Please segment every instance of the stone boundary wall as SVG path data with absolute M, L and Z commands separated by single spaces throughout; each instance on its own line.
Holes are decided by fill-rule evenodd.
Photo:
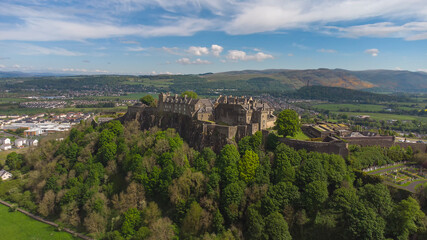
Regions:
M 342 137 L 342 139 L 346 141 L 348 143 L 354 145 L 359 145 L 363 147 L 368 146 L 390 147 L 394 145 L 395 137 L 393 136 L 374 136 L 372 137 Z
M 16 210 L 32 218 L 33 219 L 38 221 L 52 226 L 56 228 L 58 227 L 58 224 L 55 223 L 44 219 L 31 213 L 20 208 L 16 208 Z M 78 233 L 72 230 L 67 228 L 66 228 L 61 229 L 65 232 L 69 233 L 76 237 L 78 237 L 85 240 L 91 240 L 93 239 L 80 233 Z M 10 204 L 2 200 L 0 200 L 0 204 L 2 204 L 10 208 L 12 204 Z
M 411 147 L 412 148 L 414 153 L 416 152 L 425 153 L 427 152 L 427 144 L 423 143 L 415 143 L 399 142 L 395 142 L 395 145 L 398 145 L 403 148 Z
M 301 149 L 305 149 L 310 152 L 311 151 L 322 152 L 320 153 L 336 154 L 340 155 L 343 157 L 347 157 L 349 153 L 348 146 L 348 144 L 344 142 L 336 142 L 338 141 L 330 142 L 324 142 L 306 141 L 284 138 L 279 138 L 279 141 L 297 150 Z

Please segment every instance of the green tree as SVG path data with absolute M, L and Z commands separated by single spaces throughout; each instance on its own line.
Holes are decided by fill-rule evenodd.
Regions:
M 423 223 L 423 219 L 425 218 L 425 214 L 421 210 L 419 205 L 417 201 L 411 197 L 403 200 L 397 204 L 394 210 L 391 214 L 390 227 L 388 228 L 395 237 L 400 240 L 409 239 L 410 234 L 418 231 L 418 229 L 422 227 Z
M 279 212 L 274 212 L 269 215 L 265 220 L 265 233 L 268 237 L 268 239 L 283 240 L 288 240 L 292 239 L 288 229 L 288 225 L 284 218 L 283 217 Z
M 372 208 L 365 206 L 363 203 L 359 202 L 352 206 L 349 212 L 345 213 L 344 218 L 345 227 L 344 225 L 346 239 L 351 239 L 364 240 L 377 239 L 379 240 L 384 239 L 384 235 L 386 223 L 383 218 L 376 214 L 376 212 Z
M 327 180 L 327 176 L 321 162 L 319 160 L 317 155 L 316 157 L 316 153 L 309 153 L 308 159 L 305 160 L 301 166 L 298 172 L 297 176 L 298 182 L 300 187 L 303 187 L 309 183 L 313 181 L 325 181 Z
M 325 202 L 328 197 L 328 193 L 327 184 L 325 181 L 313 181 L 306 185 L 304 189 L 303 196 L 303 202 L 306 207 L 309 211 L 314 212 L 320 209 L 321 205 Z
M 323 166 L 327 175 L 329 183 L 333 185 L 335 187 L 339 187 L 341 183 L 347 175 L 348 173 L 347 171 L 347 167 L 345 161 L 341 156 L 333 154 L 322 154 L 323 156 Z
M 221 197 L 222 207 L 223 207 L 227 223 L 230 224 L 237 220 L 239 216 L 240 213 L 239 208 L 244 195 L 244 188 L 241 183 L 237 182 L 235 182 L 226 186 L 222 192 Z
M 203 214 L 203 210 L 197 202 L 193 202 L 190 206 L 190 208 L 187 212 L 187 213 L 182 222 L 182 226 L 181 228 L 182 232 L 182 236 L 186 239 L 190 239 L 190 238 L 199 236 L 201 233 L 203 227 L 202 222 Z
M 301 129 L 301 125 L 300 120 L 298 115 L 295 111 L 290 109 L 286 109 L 279 113 L 276 120 L 274 129 L 277 130 L 279 135 L 283 135 L 284 137 L 289 136 L 295 136 Z
M 251 205 L 246 212 L 246 216 L 245 220 L 246 224 L 245 224 L 247 229 L 246 231 L 247 239 L 262 239 L 265 224 L 264 219 L 262 216 L 255 207 L 254 205 Z
M 193 91 L 185 91 L 181 93 L 182 98 L 183 97 L 186 96 L 190 98 L 197 99 L 198 97 L 197 93 L 196 93 Z
M 256 171 L 259 166 L 259 158 L 257 154 L 251 150 L 247 150 L 239 162 L 238 167 L 240 175 L 240 178 L 247 183 L 251 182 L 254 179 Z
M 20 170 L 23 165 L 23 155 L 19 154 L 15 153 L 17 152 L 12 152 L 7 155 L 5 163 L 9 168 L 11 170 Z
M 286 153 L 286 148 L 288 147 L 283 144 L 281 144 L 276 148 L 275 155 L 275 160 L 272 167 L 273 171 L 273 182 L 276 183 L 283 181 L 287 181 L 294 182 L 295 178 L 295 170 L 290 161 Z
M 155 104 L 155 99 L 150 95 L 146 95 L 141 98 L 140 99 L 140 100 L 142 103 L 147 105 L 148 106 L 154 106 Z
M 360 188 L 358 192 L 361 200 L 363 200 L 373 208 L 382 218 L 387 218 L 394 208 L 394 204 L 388 189 L 384 184 L 379 183 L 374 185 L 370 184 L 367 184 Z
M 124 213 L 123 218 L 123 222 L 121 227 L 121 231 L 123 235 L 125 238 L 129 238 L 134 235 L 136 231 L 140 226 L 142 222 L 141 215 L 141 214 L 138 210 L 134 208 L 130 208 Z

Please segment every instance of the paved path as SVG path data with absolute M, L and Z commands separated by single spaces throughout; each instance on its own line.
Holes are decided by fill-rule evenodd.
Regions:
M 427 181 L 427 180 L 422 180 L 420 181 L 415 181 L 411 183 L 407 186 L 401 187 L 402 188 L 409 191 L 414 193 L 415 191 L 416 186 L 418 186 L 420 184 L 426 183 Z
M 379 169 L 372 172 L 367 173 L 371 175 L 376 174 L 386 172 L 397 169 L 405 167 L 405 165 L 400 165 L 402 166 L 398 166 L 390 168 Z

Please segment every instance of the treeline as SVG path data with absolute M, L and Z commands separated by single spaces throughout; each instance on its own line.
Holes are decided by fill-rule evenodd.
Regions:
M 236 145 L 227 145 L 217 154 L 207 147 L 200 152 L 190 148 L 173 129 L 140 131 L 138 122 L 131 122 L 123 126 L 119 121 L 112 121 L 94 129 L 91 125 L 82 124 L 73 129 L 64 141 L 45 140 L 36 148 L 24 155 L 10 155 L 5 167 L 15 173 L 16 179 L 0 183 L 0 197 L 16 203 L 47 218 L 59 221 L 99 239 L 384 239 L 405 239 L 426 237 L 424 228 L 425 216 L 418 202 L 412 197 L 394 200 L 387 187 L 377 181 L 356 175 L 352 170 L 368 163 L 358 163 L 352 158 L 348 163 L 341 156 L 295 150 L 278 142 L 276 135 L 270 135 L 264 145 L 261 133 L 244 138 Z M 395 161 L 400 161 L 407 157 L 411 157 L 411 153 L 400 150 L 371 149 Z M 362 162 L 363 155 L 355 158 Z
M 411 147 L 406 148 L 402 148 L 398 145 L 387 148 L 382 148 L 377 146 L 361 147 L 357 145 L 350 145 L 349 149 L 350 153 L 349 158 L 349 162 L 354 169 L 359 169 L 359 170 L 373 166 L 380 166 L 397 162 L 405 161 L 409 161 L 413 160 L 413 155 L 414 153 Z
M 400 96 L 389 95 L 383 94 L 379 94 L 368 92 L 343 88 L 336 87 L 316 86 L 306 86 L 299 89 L 295 92 L 290 94 L 288 97 L 291 98 L 303 99 L 320 100 L 343 103 L 344 102 L 370 103 L 386 102 L 407 101 L 408 99 L 404 97 Z

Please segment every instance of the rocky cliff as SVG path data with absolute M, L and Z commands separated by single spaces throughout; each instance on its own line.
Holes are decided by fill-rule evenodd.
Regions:
M 188 116 L 180 114 L 174 113 L 158 112 L 157 109 L 139 105 L 141 106 L 133 106 L 129 107 L 127 113 L 119 120 L 123 122 L 136 120 L 140 123 L 142 131 L 153 127 L 157 127 L 164 130 L 168 128 L 174 128 L 189 145 L 197 150 L 201 150 L 205 147 L 211 147 L 216 153 L 226 144 L 233 144 L 235 139 L 239 139 L 243 137 L 247 134 L 247 129 L 242 126 L 224 126 L 198 121 Z

